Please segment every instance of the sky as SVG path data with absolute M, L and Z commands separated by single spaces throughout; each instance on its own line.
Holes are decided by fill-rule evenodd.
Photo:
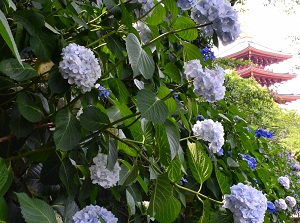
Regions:
M 283 73 L 295 73 L 299 76 L 289 81 L 284 82 L 277 87 L 277 92 L 284 94 L 300 94 L 300 70 L 294 68 L 295 66 L 300 65 L 300 58 L 298 54 L 300 51 L 300 39 L 298 45 L 292 41 L 292 36 L 297 36 L 300 38 L 300 28 L 299 24 L 300 20 L 300 5 L 292 4 L 293 0 L 285 0 L 286 4 L 283 4 L 278 1 L 275 5 L 266 4 L 269 0 L 252 1 L 254 0 L 247 0 L 246 5 L 237 7 L 236 10 L 245 12 L 239 12 L 239 20 L 242 25 L 242 28 L 245 34 L 252 37 L 254 42 L 272 49 L 295 55 L 290 59 L 279 64 L 273 65 L 270 67 L 274 72 Z M 288 103 L 282 107 L 290 109 L 296 109 L 300 114 L 300 98 L 297 101 Z M 287 13 L 286 10 L 290 8 L 293 13 Z M 224 50 L 221 46 L 218 51 L 222 52 Z

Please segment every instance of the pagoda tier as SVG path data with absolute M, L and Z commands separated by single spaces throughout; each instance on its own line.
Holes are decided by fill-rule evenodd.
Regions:
M 276 98 L 275 96 L 275 102 L 276 102 L 280 104 L 286 104 L 286 103 L 294 101 L 300 99 L 300 94 L 275 94 Z
M 237 70 L 240 76 L 244 78 L 254 77 L 258 83 L 262 86 L 270 87 L 271 86 L 277 83 L 281 83 L 281 82 L 289 80 L 294 78 L 298 75 L 294 74 L 282 73 L 275 73 L 272 71 L 259 68 L 254 65 L 250 65 L 249 67 Z

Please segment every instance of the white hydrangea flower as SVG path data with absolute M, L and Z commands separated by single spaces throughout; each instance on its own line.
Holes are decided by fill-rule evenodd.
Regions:
M 90 205 L 88 206 L 87 206 L 81 210 L 75 213 L 76 214 L 72 217 L 73 219 L 72 223 L 101 223 L 104 221 L 103 220 L 107 223 L 117 223 L 118 219 L 109 211 L 105 208 L 95 205 Z
M 288 206 L 289 205 L 291 207 L 295 207 L 297 202 L 296 203 L 296 199 L 295 198 L 291 196 L 287 196 L 285 199 L 285 200 Z
M 237 39 L 241 32 L 240 27 L 238 20 L 238 15 L 236 11 L 235 11 L 227 0 L 202 0 L 196 4 L 193 8 L 191 12 L 191 18 L 198 24 L 207 24 L 212 23 L 212 25 L 206 26 L 203 29 L 207 35 L 212 36 L 214 29 L 224 46 L 233 42 Z
M 100 78 L 101 74 L 101 69 L 99 63 L 94 54 L 91 50 L 79 45 L 75 44 L 76 43 L 72 43 L 65 47 L 62 51 L 62 60 L 59 64 L 59 70 L 62 75 L 64 79 L 68 79 L 68 83 L 77 85 L 80 90 L 84 93 L 90 91 L 94 86 L 96 81 Z
M 149 207 L 150 202 L 148 201 L 142 201 L 142 206 L 147 210 Z
M 287 205 L 284 199 L 278 199 L 280 200 L 275 200 L 275 202 L 274 202 L 276 207 L 277 207 L 279 211 L 286 210 L 287 209 Z
M 192 8 L 192 7 L 196 5 L 197 1 L 198 0 L 179 0 L 177 1 L 177 5 L 180 9 L 184 10 L 188 10 Z
M 224 131 L 223 127 L 221 123 L 216 121 L 216 122 L 210 119 L 206 119 L 202 121 L 197 121 L 194 125 L 192 129 L 194 135 L 197 135 L 197 139 L 202 139 L 209 142 L 209 149 L 214 153 L 218 153 L 221 149 L 224 143 Z
M 93 165 L 89 168 L 91 175 L 91 179 L 93 184 L 97 184 L 105 188 L 109 188 L 115 186 L 116 184 L 119 180 L 119 173 L 121 169 L 118 162 L 117 161 L 114 167 L 112 172 L 107 167 L 107 155 L 100 153 L 95 157 L 94 156 L 93 161 L 95 165 Z
M 225 90 L 226 90 L 223 84 L 225 80 L 225 74 L 224 70 L 220 67 L 218 66 L 213 70 L 211 70 L 207 68 L 202 69 L 202 67 L 199 60 L 192 60 L 190 61 L 185 63 L 184 68 L 184 72 L 186 75 L 187 79 L 191 79 L 193 78 L 194 91 L 197 96 L 202 96 L 204 100 L 209 101 L 207 102 L 212 102 L 223 99 L 225 94 Z
M 230 209 L 234 216 L 234 223 L 244 223 L 248 222 L 255 223 L 262 223 L 264 220 L 264 216 L 267 209 L 267 199 L 262 192 L 250 186 L 242 184 L 243 183 L 239 183 L 230 188 L 232 194 L 228 195 L 228 194 L 224 195 L 224 207 Z
M 278 180 L 279 184 L 283 186 L 285 189 L 289 189 L 290 185 L 290 181 L 288 177 L 284 176 L 282 176 L 278 178 Z

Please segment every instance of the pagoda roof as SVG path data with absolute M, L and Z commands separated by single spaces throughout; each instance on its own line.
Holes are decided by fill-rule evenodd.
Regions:
M 276 63 L 283 61 L 287 59 L 292 58 L 293 54 L 284 53 L 264 46 L 247 39 L 241 39 L 239 42 L 230 48 L 218 55 L 218 57 L 237 58 L 249 58 L 250 55 L 258 57 L 262 57 L 275 60 Z
M 252 76 L 256 77 L 260 77 L 276 79 L 280 79 L 281 81 L 285 81 L 290 80 L 296 77 L 297 75 L 298 74 L 284 73 L 276 73 L 270 70 L 267 70 L 255 67 L 256 66 L 249 66 L 249 67 L 237 71 L 241 77 L 247 78 L 248 77 Z
M 276 93 L 275 96 L 276 96 L 275 101 L 280 104 L 285 104 L 289 102 L 295 101 L 299 99 L 300 99 L 300 94 L 280 94 Z

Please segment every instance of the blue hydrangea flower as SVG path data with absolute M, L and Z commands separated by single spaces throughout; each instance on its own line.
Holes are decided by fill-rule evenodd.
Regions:
M 182 177 L 181 180 L 182 182 L 187 183 L 188 181 L 186 178 Z
M 200 60 L 193 60 L 186 62 L 184 66 L 184 72 L 188 80 L 189 79 L 193 79 L 194 91 L 194 93 L 198 96 L 202 96 L 205 101 L 212 102 L 223 99 L 225 94 L 225 88 L 223 85 L 225 78 L 225 74 L 224 70 L 220 67 L 218 65 L 215 69 L 209 70 L 211 69 L 205 68 L 203 69 L 201 63 L 200 65 Z
M 241 155 L 243 160 L 245 160 L 251 169 L 254 170 L 256 169 L 257 162 L 255 158 L 247 154 L 239 154 Z
M 177 6 L 182 10 L 188 10 L 192 8 L 192 7 L 196 5 L 197 1 L 198 0 L 178 0 L 177 2 Z
M 209 48 L 206 47 L 200 50 L 200 51 L 202 55 L 204 61 L 205 63 L 208 59 L 213 60 L 215 59 L 214 51 L 213 53 Z
M 292 164 L 292 168 L 295 170 L 298 170 L 299 172 L 300 168 L 300 165 L 296 163 L 294 164 Z
M 71 42 L 67 47 L 63 48 L 62 53 L 62 60 L 59 64 L 59 70 L 62 75 L 64 79 L 68 79 L 68 84 L 75 84 L 81 91 L 83 93 L 90 91 L 94 87 L 95 83 L 101 75 L 101 71 L 100 67 L 99 62 L 95 57 L 94 53 L 91 50 Z
M 201 121 L 205 120 L 204 116 L 202 115 L 198 115 L 197 120 Z
M 224 143 L 224 131 L 223 127 L 221 123 L 216 121 L 215 123 L 212 119 L 207 119 L 203 121 L 197 121 L 194 125 L 192 129 L 193 132 L 196 137 L 197 135 L 197 139 L 201 139 L 205 141 L 209 142 L 209 150 L 214 153 L 218 153 L 221 149 Z
M 96 84 L 95 87 L 98 88 L 99 92 L 99 97 L 104 98 L 110 97 L 109 96 L 110 94 L 108 90 L 101 85 L 100 84 Z
M 224 149 L 222 147 L 217 154 L 219 156 L 223 156 L 224 154 Z
M 90 205 L 88 206 L 87 206 L 81 210 L 75 213 L 76 214 L 72 217 L 73 219 L 72 223 L 99 223 L 105 221 L 103 222 L 110 223 L 117 223 L 118 219 L 109 211 L 105 208 L 95 205 Z
M 241 32 L 240 27 L 238 20 L 238 16 L 237 11 L 235 11 L 227 0 L 201 0 L 192 8 L 191 13 L 191 17 L 196 23 L 200 25 L 207 24 L 211 24 L 203 28 L 204 32 L 209 36 L 213 36 L 214 30 L 224 46 L 233 42 L 237 39 Z
M 278 199 L 280 200 L 275 200 L 275 205 L 279 211 L 286 210 L 287 209 L 287 205 L 284 199 Z
M 258 180 L 255 178 L 253 178 L 253 182 L 256 184 L 258 184 Z
M 276 208 L 274 204 L 272 202 L 268 201 L 267 204 L 267 209 L 269 213 L 271 213 L 276 214 L 277 212 Z
M 267 131 L 263 129 L 259 128 L 260 129 L 255 130 L 255 133 L 254 131 L 256 138 L 264 137 L 265 138 L 272 138 L 273 136 L 272 132 Z
M 229 209 L 233 214 L 234 218 L 234 222 L 254 222 L 261 223 L 263 222 L 265 213 L 267 209 L 267 200 L 265 196 L 262 192 L 250 186 L 242 184 L 243 183 L 239 183 L 230 188 L 232 194 L 228 195 L 228 194 L 224 195 L 224 207 Z
M 172 89 L 170 89 L 170 92 L 173 92 L 173 97 L 174 99 L 178 99 L 178 93 L 176 92 Z
M 287 196 L 285 199 L 286 202 L 288 206 L 292 207 L 292 208 L 296 206 L 296 202 L 297 203 L 295 198 L 291 196 Z
M 152 12 L 148 13 L 151 9 L 155 6 L 153 0 L 133 0 L 130 2 L 135 3 L 139 3 L 141 4 L 141 8 L 139 9 L 135 9 L 135 13 L 137 16 L 138 17 L 144 16 L 147 12 L 148 14 L 146 15 L 149 16 L 153 13 Z
M 282 176 L 278 178 L 278 181 L 280 185 L 282 185 L 285 189 L 289 189 L 290 185 L 290 179 L 289 178 L 285 176 Z
M 245 129 L 249 132 L 251 132 L 251 129 L 249 127 L 245 127 Z

